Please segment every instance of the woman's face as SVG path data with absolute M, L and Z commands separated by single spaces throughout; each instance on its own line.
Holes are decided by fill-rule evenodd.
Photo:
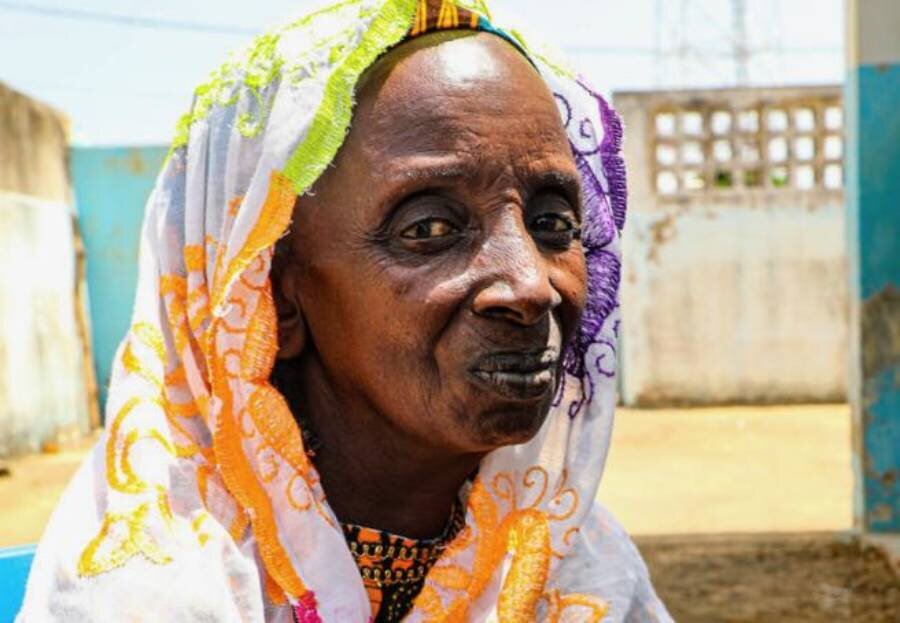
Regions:
M 558 383 L 562 350 L 575 331 L 585 299 L 586 269 L 579 235 L 581 208 L 578 174 L 554 99 L 537 73 L 516 49 L 491 34 L 449 38 L 437 34 L 409 42 L 388 55 L 367 75 L 359 91 L 352 128 L 332 167 L 297 204 L 290 243 L 293 262 L 276 280 L 280 309 L 295 304 L 305 321 L 304 369 L 317 366 L 339 408 L 368 410 L 387 420 L 391 427 L 423 444 L 457 452 L 482 452 L 531 439 L 544 421 Z M 285 333 L 301 329 L 281 327 L 282 356 L 294 356 L 284 345 L 298 342 Z

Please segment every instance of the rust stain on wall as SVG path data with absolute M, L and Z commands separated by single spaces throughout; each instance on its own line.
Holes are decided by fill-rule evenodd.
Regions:
M 677 218 L 676 214 L 670 213 L 652 223 L 649 227 L 649 231 L 651 239 L 648 251 L 647 257 L 648 261 L 657 262 L 659 249 L 677 236 L 676 222 Z
M 125 169 L 130 175 L 139 176 L 145 174 L 149 166 L 138 149 L 132 149 L 124 156 L 118 156 L 109 158 L 105 164 L 112 170 Z
M 863 302 L 862 308 L 863 370 L 865 377 L 872 378 L 882 371 L 900 365 L 900 288 L 889 285 Z

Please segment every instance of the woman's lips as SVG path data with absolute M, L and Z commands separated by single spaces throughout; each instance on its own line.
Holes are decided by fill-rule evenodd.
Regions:
M 558 351 L 549 349 L 537 352 L 509 352 L 489 354 L 480 358 L 469 370 L 471 376 L 477 384 L 507 399 L 523 401 L 532 401 L 543 397 L 553 388 L 559 355 Z

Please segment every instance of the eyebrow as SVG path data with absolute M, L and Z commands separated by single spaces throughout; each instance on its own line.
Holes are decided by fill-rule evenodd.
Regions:
M 453 161 L 442 164 L 429 164 L 413 166 L 403 170 L 400 176 L 406 181 L 413 183 L 424 180 L 456 181 L 460 179 L 473 178 L 483 175 L 483 167 L 478 164 L 477 159 L 453 159 Z M 519 171 L 517 176 L 525 180 L 533 187 L 538 190 L 555 187 L 564 190 L 580 203 L 581 199 L 581 179 L 577 173 L 555 169 L 546 169 L 534 171 Z
M 532 175 L 532 178 L 538 182 L 538 186 L 544 187 L 551 186 L 556 186 L 571 190 L 579 194 L 581 183 L 580 176 L 575 173 L 555 169 L 551 170 L 541 171 Z
M 457 180 L 461 178 L 476 177 L 478 167 L 474 163 L 465 163 L 460 161 L 454 163 L 430 165 L 417 166 L 406 169 L 402 172 L 402 177 L 407 180 L 420 180 L 427 179 L 450 180 Z
M 400 194 L 404 194 L 425 183 L 449 183 L 472 178 L 485 178 L 485 168 L 479 161 L 478 157 L 449 155 L 442 153 L 431 158 L 420 155 L 413 159 L 400 161 L 401 168 L 390 176 L 397 180 L 402 180 Z M 565 194 L 579 216 L 583 213 L 581 183 L 581 178 L 576 170 L 569 171 L 547 166 L 546 161 L 539 161 L 539 166 L 532 170 L 516 170 L 516 177 L 526 183 L 531 191 L 558 190 Z M 415 159 L 421 162 L 414 163 Z

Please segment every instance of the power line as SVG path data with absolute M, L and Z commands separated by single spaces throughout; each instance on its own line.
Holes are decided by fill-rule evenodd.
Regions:
M 69 9 L 24 3 L 16 3 L 0 0 L 0 9 L 35 15 L 81 21 L 85 21 L 144 28 L 233 35 L 256 35 L 263 30 L 250 29 L 233 26 L 175 20 L 169 20 L 92 11 L 77 9 Z
M 0 0 L 0 9 L 55 18 L 68 19 L 79 21 L 87 21 L 144 28 L 248 36 L 259 34 L 264 28 L 252 29 L 228 25 L 163 19 L 107 13 L 77 9 L 66 9 L 26 3 L 15 3 L 4 0 Z M 578 45 L 563 46 L 563 50 L 569 53 L 652 56 L 656 53 L 655 47 Z M 836 47 L 809 47 L 781 48 L 782 52 L 802 54 L 831 53 L 842 53 L 842 48 Z M 755 53 L 766 51 L 765 49 L 755 48 L 748 51 Z

